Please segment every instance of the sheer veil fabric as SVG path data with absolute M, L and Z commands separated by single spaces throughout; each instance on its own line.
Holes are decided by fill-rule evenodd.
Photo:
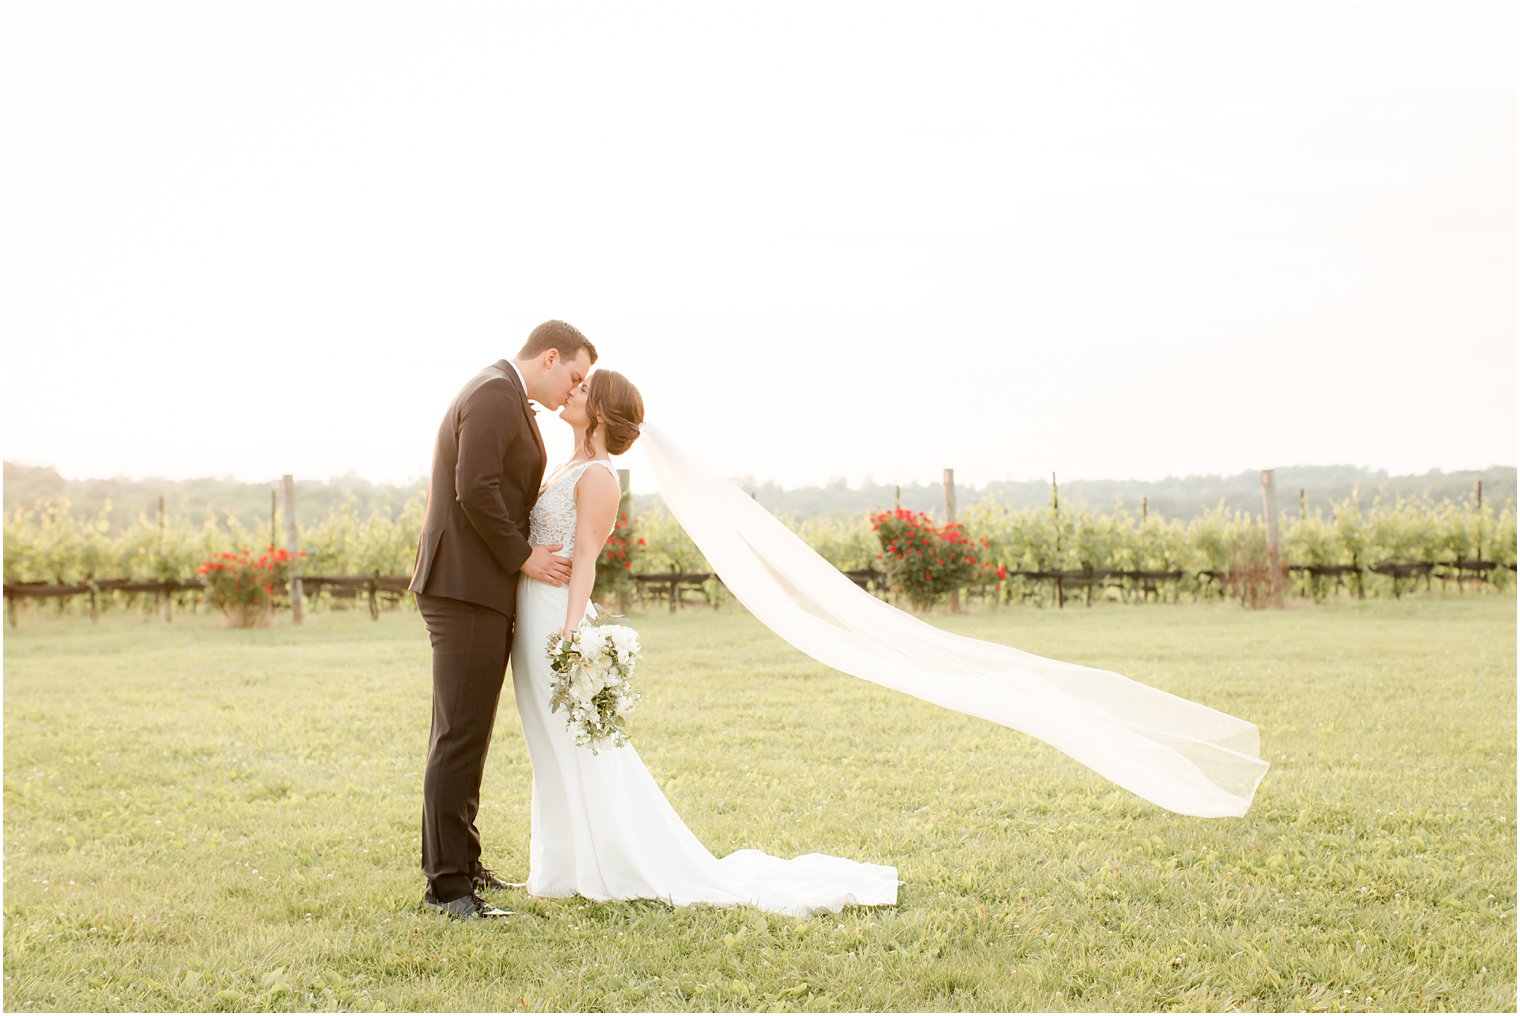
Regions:
M 948 633 L 894 607 L 859 588 L 732 483 L 703 468 L 663 430 L 646 422 L 641 427 L 641 443 L 664 501 L 727 587 L 754 616 L 792 646 L 827 666 L 932 703 L 989 720 L 1036 737 L 1144 799 L 1175 812 L 1198 817 L 1243 816 L 1268 766 L 1260 757 L 1256 725 L 1105 670 L 1046 658 L 1007 646 Z

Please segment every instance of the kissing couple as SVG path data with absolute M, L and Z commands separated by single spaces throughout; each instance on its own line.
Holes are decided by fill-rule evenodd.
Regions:
M 422 858 L 428 908 L 465 919 L 508 916 L 478 894 L 509 885 L 483 866 L 476 820 L 483 767 L 508 660 L 533 772 L 528 893 L 543 897 L 582 896 L 594 900 L 660 899 L 672 905 L 746 905 L 796 916 L 897 903 L 897 868 L 814 853 L 785 860 L 746 848 L 716 859 L 675 813 L 630 744 L 594 753 L 551 714 L 550 635 L 567 635 L 588 616 L 597 560 L 616 520 L 620 489 L 610 459 L 640 441 L 662 499 L 730 593 L 776 635 L 819 663 L 916 698 L 1032 735 L 1147 801 L 1184 816 L 1223 818 L 1244 816 L 1269 765 L 1260 757 L 1258 728 L 1244 720 L 1109 671 L 954 634 L 912 616 L 855 585 L 743 491 L 697 463 L 664 431 L 645 423 L 642 398 L 627 377 L 594 367 L 597 351 L 579 330 L 555 320 L 536 327 L 516 356 L 481 370 L 453 399 L 438 433 L 425 519 L 411 586 L 432 643 L 434 696 L 424 791 Z M 574 455 L 544 479 L 547 458 L 529 400 L 552 409 L 574 430 Z
M 577 744 L 563 717 L 551 714 L 550 635 L 569 635 L 595 609 L 590 603 L 598 558 L 616 523 L 621 491 L 611 460 L 639 439 L 645 410 L 638 389 L 620 373 L 593 369 L 598 351 L 579 330 L 559 320 L 537 326 L 515 356 L 487 367 L 470 380 L 449 404 L 437 436 L 424 521 L 411 584 L 432 646 L 432 719 L 423 789 L 422 868 L 428 884 L 423 906 L 462 920 L 509 917 L 479 894 L 510 885 L 483 864 L 477 816 L 483 771 L 508 662 L 532 769 L 528 893 L 541 897 L 581 896 L 599 901 L 653 898 L 672 904 L 749 905 L 794 915 L 897 902 L 897 869 L 814 853 L 786 860 L 748 849 L 717 858 L 704 847 L 671 807 L 631 744 L 594 751 Z M 530 401 L 553 410 L 574 430 L 574 454 L 545 477 L 548 458 Z

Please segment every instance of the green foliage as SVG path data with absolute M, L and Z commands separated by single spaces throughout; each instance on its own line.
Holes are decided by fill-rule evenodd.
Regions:
M 418 534 L 421 530 L 425 509 L 425 499 L 415 498 L 403 506 L 398 516 L 394 517 L 386 510 L 376 509 L 362 523 L 353 505 L 346 503 L 325 519 L 313 526 L 304 527 L 300 535 L 302 547 L 311 559 L 304 569 L 312 574 L 382 577 L 409 575 L 415 562 Z
M 1516 564 L 1517 531 L 1515 511 L 1509 509 L 1496 517 L 1491 508 L 1485 504 L 1485 523 L 1483 527 L 1483 549 L 1487 557 L 1500 565 L 1512 566 Z
M 798 536 L 821 556 L 840 571 L 849 572 L 876 568 L 880 547 L 866 517 L 853 515 L 815 517 L 793 527 Z
M 656 506 L 639 520 L 639 530 L 644 542 L 639 547 L 641 570 L 651 573 L 699 573 L 712 571 L 710 565 L 679 523 L 663 506 Z
M 965 524 L 980 537 L 977 568 L 962 576 L 940 575 L 940 566 L 896 575 L 903 590 L 922 585 L 916 604 L 934 603 L 949 588 L 968 588 L 1003 602 L 1049 603 L 1054 584 L 1007 574 L 1025 571 L 1101 572 L 1115 570 L 1183 573 L 1179 579 L 1150 584 L 1157 595 L 1174 600 L 1213 594 L 1234 595 L 1247 602 L 1259 596 L 1268 578 L 1264 529 L 1259 516 L 1221 504 L 1189 521 L 1136 512 L 1120 503 L 1103 515 L 1082 507 L 1016 507 L 998 499 L 984 499 L 965 513 Z M 1370 568 L 1387 560 L 1428 565 L 1479 560 L 1500 564 L 1487 575 L 1500 591 L 1514 588 L 1517 516 L 1513 505 L 1468 505 L 1419 497 L 1365 499 L 1355 491 L 1328 511 L 1316 508 L 1280 519 L 1284 564 L 1351 568 L 1343 577 L 1294 573 L 1292 591 L 1321 600 L 1341 589 L 1372 596 L 1407 593 L 1411 580 L 1376 574 Z M 196 524 L 177 515 L 120 522 L 107 502 L 97 515 L 82 515 L 64 501 L 49 501 L 5 514 L 5 582 L 78 585 L 108 579 L 183 582 L 194 578 L 197 564 L 229 548 L 268 546 L 267 526 L 246 527 L 230 515 Z M 426 503 L 419 493 L 399 507 L 362 510 L 351 500 L 301 529 L 306 574 L 392 577 L 409 575 Z M 706 573 L 712 569 L 675 519 L 659 504 L 634 518 L 625 499 L 618 527 L 602 554 L 596 595 L 604 599 L 626 589 L 633 573 Z M 868 516 L 835 516 L 787 523 L 835 567 L 848 572 L 888 564 Z M 1099 597 L 1130 598 L 1139 587 L 1129 580 L 1102 590 Z M 1456 574 L 1449 569 L 1434 573 L 1444 584 Z M 934 580 L 924 587 L 925 570 Z

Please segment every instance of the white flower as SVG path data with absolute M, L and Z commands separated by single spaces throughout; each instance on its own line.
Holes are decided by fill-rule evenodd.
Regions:
M 583 624 L 573 631 L 569 638 L 558 644 L 551 641 L 549 655 L 554 677 L 551 704 L 554 711 L 564 711 L 567 727 L 578 744 L 589 747 L 595 752 L 601 746 L 622 746 L 628 742 L 623 728 L 626 718 L 641 698 L 630 683 L 640 649 L 637 633 L 627 626 Z
M 588 668 L 581 666 L 577 666 L 572 673 L 570 683 L 570 694 L 575 701 L 582 704 L 589 704 L 601 688 L 601 682 L 598 675 Z

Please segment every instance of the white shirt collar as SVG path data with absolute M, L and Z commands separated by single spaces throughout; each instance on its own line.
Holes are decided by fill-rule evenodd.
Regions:
M 519 378 L 522 385 L 522 389 L 526 398 L 531 398 L 527 393 L 527 388 L 525 379 L 520 370 L 510 358 L 507 361 Z

